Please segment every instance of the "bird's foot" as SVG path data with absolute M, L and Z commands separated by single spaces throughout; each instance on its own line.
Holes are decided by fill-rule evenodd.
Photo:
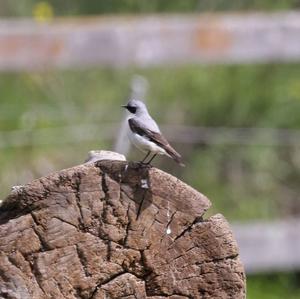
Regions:
M 149 163 L 146 163 L 142 161 L 138 161 L 140 162 L 136 162 L 138 163 L 140 167 L 150 168 L 153 166 Z

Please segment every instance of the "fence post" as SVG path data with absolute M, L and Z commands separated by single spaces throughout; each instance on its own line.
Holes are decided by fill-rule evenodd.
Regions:
M 245 279 L 243 267 L 239 259 L 238 248 L 228 224 L 222 215 L 216 215 L 204 220 L 202 216 L 210 206 L 210 201 L 200 193 L 171 175 L 155 168 L 142 167 L 137 163 L 112 160 L 103 160 L 66 169 L 39 179 L 13 191 L 1 206 L 0 217 L 0 297 L 37 299 L 48 298 L 149 298 L 225 298 L 245 298 Z

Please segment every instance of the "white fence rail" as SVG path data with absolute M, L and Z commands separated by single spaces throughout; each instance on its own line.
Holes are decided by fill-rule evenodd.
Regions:
M 240 254 L 247 273 L 282 271 L 299 270 L 300 268 L 300 219 L 288 219 L 284 220 L 271 222 L 253 222 L 246 224 L 236 224 L 232 226 L 234 233 L 240 249 Z
M 73 19 L 56 19 L 48 23 L 37 23 L 31 19 L 17 20 L 0 20 L 0 71 L 11 70 L 21 70 L 84 67 L 99 65 L 103 66 L 122 67 L 129 65 L 142 67 L 165 64 L 170 65 L 178 64 L 207 63 L 227 63 L 282 62 L 300 60 L 300 12 L 286 12 L 268 14 L 264 13 L 187 15 L 127 17 L 104 17 Z

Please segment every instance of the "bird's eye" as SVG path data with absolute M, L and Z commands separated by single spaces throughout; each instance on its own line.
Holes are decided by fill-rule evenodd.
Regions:
M 127 108 L 131 113 L 135 114 L 137 109 L 137 107 L 131 106 L 127 106 Z

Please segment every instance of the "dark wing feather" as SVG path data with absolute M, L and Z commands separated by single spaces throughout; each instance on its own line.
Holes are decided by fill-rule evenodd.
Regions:
M 132 118 L 128 120 L 131 131 L 141 136 L 143 136 L 147 138 L 151 141 L 163 148 L 176 162 L 183 166 L 184 166 L 181 159 L 181 154 L 177 153 L 175 149 L 173 149 L 167 140 L 161 133 L 155 132 L 147 128 L 140 122 L 135 119 Z

